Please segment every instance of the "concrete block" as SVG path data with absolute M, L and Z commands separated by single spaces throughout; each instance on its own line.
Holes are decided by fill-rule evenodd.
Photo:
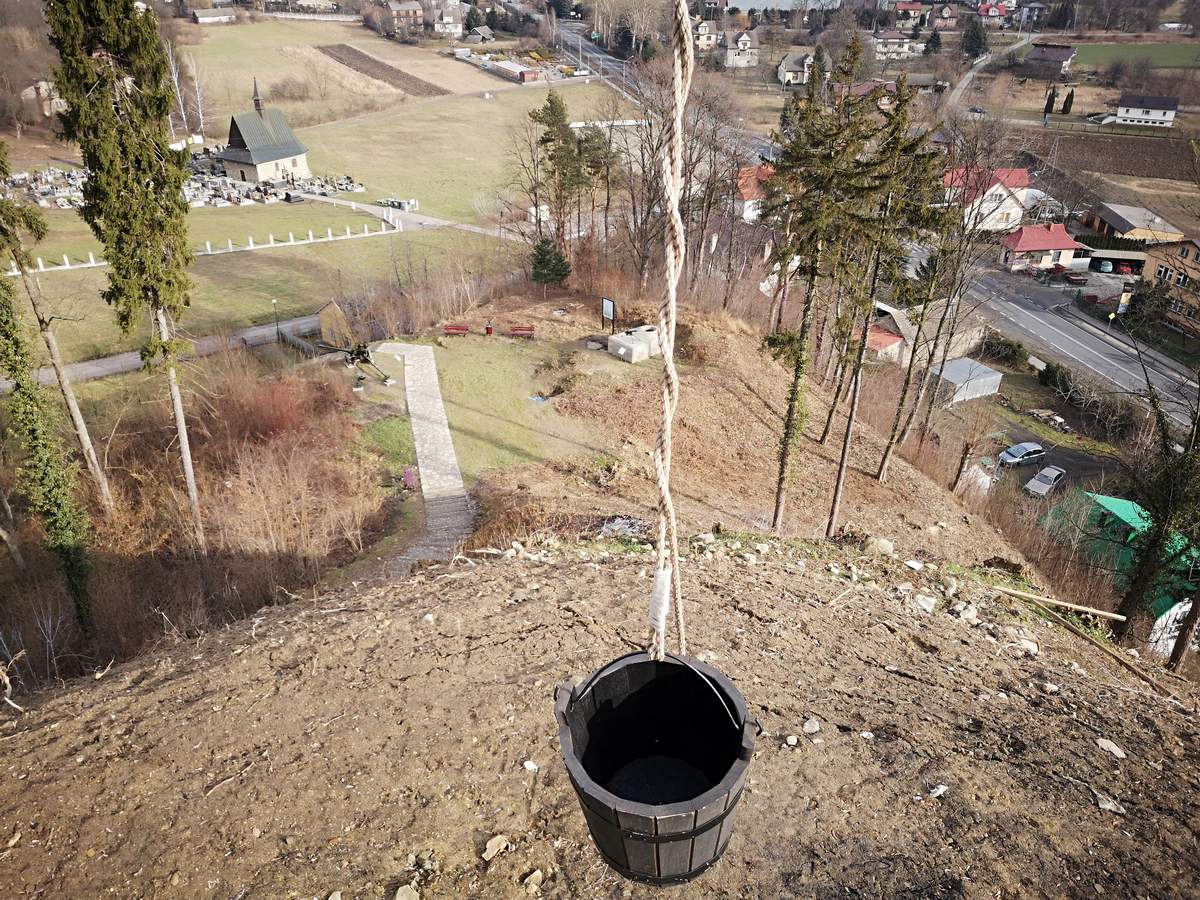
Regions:
M 630 363 L 638 363 L 649 359 L 651 346 L 648 341 L 622 333 L 610 337 L 608 343 L 608 352 Z

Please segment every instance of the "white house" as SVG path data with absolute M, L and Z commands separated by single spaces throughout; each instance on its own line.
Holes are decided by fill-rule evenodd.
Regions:
M 813 63 L 811 54 L 800 52 L 792 52 L 784 55 L 777 69 L 778 79 L 782 85 L 807 84 L 810 76 Z
M 192 18 L 194 23 L 200 25 L 223 24 L 232 23 L 236 21 L 235 13 L 229 9 L 196 9 L 192 11 Z
M 1178 97 L 1147 96 L 1124 94 L 1119 99 L 1115 124 L 1157 127 L 1173 127 L 1178 108 Z
M 879 61 L 890 61 L 907 60 L 921 55 L 925 46 L 923 41 L 913 39 L 908 35 L 895 30 L 887 30 L 871 36 L 875 59 Z
M 990 27 L 997 28 L 1006 22 L 1011 14 L 1009 8 L 1003 3 L 981 3 L 978 8 L 978 16 L 983 25 Z
M 715 22 L 706 20 L 695 21 L 693 28 L 693 37 L 696 53 L 709 53 L 718 47 L 720 33 Z
M 1001 264 L 1012 271 L 1029 267 L 1045 269 L 1058 265 L 1069 269 L 1077 252 L 1090 250 L 1086 246 L 1074 241 L 1063 224 L 1051 224 L 1023 227 L 1001 238 Z
M 1027 204 L 1030 187 L 1030 172 L 1023 168 L 1001 168 L 993 170 L 963 167 L 957 167 L 947 171 L 943 178 L 946 203 L 960 205 L 963 209 L 964 222 L 969 229 L 988 231 L 1009 231 L 1020 225 Z
M 724 64 L 726 68 L 752 68 L 757 66 L 759 62 L 759 40 L 754 31 L 725 32 L 724 45 L 725 49 Z
M 452 38 L 461 38 L 464 30 L 464 17 L 459 0 L 443 0 L 443 2 L 436 2 L 431 4 L 426 13 L 426 19 L 434 33 Z

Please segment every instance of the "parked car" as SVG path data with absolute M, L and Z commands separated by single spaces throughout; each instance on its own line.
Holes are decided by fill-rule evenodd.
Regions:
M 1108 260 L 1094 260 L 1092 266 L 1095 270 L 1105 274 L 1113 272 L 1113 263 Z
M 1070 285 L 1081 286 L 1088 284 L 1088 276 L 1084 274 L 1075 272 L 1069 272 L 1064 275 L 1064 281 Z
M 972 106 L 969 110 L 970 113 L 980 116 L 986 115 L 986 111 L 984 108 L 977 106 Z
M 391 197 L 386 197 L 377 201 L 377 205 L 384 207 L 399 208 L 400 202 L 397 198 Z
M 1046 498 L 1066 478 L 1066 471 L 1056 466 L 1049 466 L 1044 468 L 1024 485 L 1024 492 L 1036 498 Z
M 1046 452 L 1041 445 L 1033 442 L 1024 442 L 1012 446 L 1000 453 L 998 459 L 999 465 L 1003 467 L 1020 467 L 1039 463 L 1045 459 Z
M 1133 271 L 1131 263 L 1122 261 L 1117 263 L 1116 264 L 1113 270 L 1116 274 L 1125 275 L 1132 275 Z

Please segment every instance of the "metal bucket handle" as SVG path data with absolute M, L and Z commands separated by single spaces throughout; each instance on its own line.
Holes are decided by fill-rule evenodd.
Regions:
M 735 730 L 742 731 L 746 723 L 738 723 L 734 710 L 730 709 L 728 700 L 711 680 L 685 659 L 668 651 L 665 656 L 685 666 L 699 677 L 713 692 L 717 696 L 723 710 L 727 713 Z M 614 666 L 633 657 L 643 655 L 644 650 L 626 654 L 612 661 L 594 673 L 585 683 L 583 689 L 579 691 L 572 690 L 571 695 L 567 708 L 569 710 L 591 690 L 597 680 L 610 669 Z

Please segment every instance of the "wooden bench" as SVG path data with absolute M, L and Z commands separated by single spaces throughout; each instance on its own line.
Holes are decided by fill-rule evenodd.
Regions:
M 468 325 L 462 324 L 447 324 L 442 327 L 445 336 L 465 336 L 470 333 L 470 329 Z
M 535 326 L 531 325 L 516 325 L 511 327 L 509 334 L 510 337 L 518 337 L 532 340 L 535 335 Z

